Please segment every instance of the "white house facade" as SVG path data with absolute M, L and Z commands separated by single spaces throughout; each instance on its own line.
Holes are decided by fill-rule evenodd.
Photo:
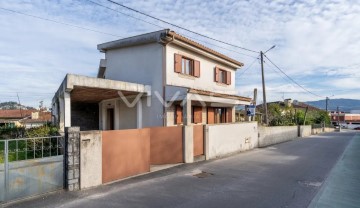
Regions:
M 140 128 L 156 126 L 167 126 L 180 125 L 226 123 L 235 122 L 235 106 L 250 104 L 251 98 L 237 96 L 235 89 L 235 72 L 244 65 L 239 62 L 169 30 L 163 30 L 105 43 L 98 45 L 98 49 L 105 54 L 105 58 L 100 61 L 98 74 L 97 78 L 86 77 L 77 75 L 67 75 L 53 99 L 53 119 L 61 128 L 69 126 L 79 126 L 83 130 L 106 130 Z

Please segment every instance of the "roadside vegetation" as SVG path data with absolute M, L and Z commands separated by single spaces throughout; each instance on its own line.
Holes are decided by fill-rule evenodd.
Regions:
M 4 139 L 9 140 L 8 154 L 8 158 L 9 162 L 30 159 L 46 157 L 59 154 L 59 143 L 58 138 L 54 138 L 51 136 L 58 136 L 58 128 L 50 124 L 48 124 L 43 126 L 27 129 L 23 127 L 0 127 L 0 164 L 4 163 L 5 159 L 5 144 Z M 24 138 L 33 138 L 26 140 Z
M 58 128 L 50 124 L 46 124 L 46 125 L 39 127 L 32 128 L 28 129 L 26 129 L 23 127 L 0 127 L 0 140 L 5 139 L 11 139 L 26 138 L 41 137 L 54 136 L 58 135 Z
M 268 105 L 269 125 L 272 126 L 281 126 L 306 125 L 330 125 L 330 118 L 326 111 L 320 110 L 310 110 L 306 112 L 306 110 L 304 109 L 295 109 L 292 107 L 283 107 L 278 104 L 273 104 Z

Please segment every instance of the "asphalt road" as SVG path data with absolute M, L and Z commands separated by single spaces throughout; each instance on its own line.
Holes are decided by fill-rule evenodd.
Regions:
M 345 149 L 354 136 L 353 132 L 345 133 L 330 133 L 292 141 L 265 148 L 245 152 L 227 158 L 180 166 L 167 170 L 142 176 L 81 192 L 59 192 L 17 203 L 12 204 L 8 207 L 85 207 L 89 208 L 108 207 L 182 207 L 186 208 L 193 207 L 252 207 L 307 207 L 319 190 L 332 169 L 342 155 Z M 202 179 L 193 175 L 202 171 L 208 174 L 201 174 Z

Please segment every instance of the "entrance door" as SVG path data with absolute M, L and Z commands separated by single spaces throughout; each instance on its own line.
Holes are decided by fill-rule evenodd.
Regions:
M 108 110 L 107 108 L 107 119 L 106 130 L 114 130 L 114 110 L 113 108 L 109 108 Z

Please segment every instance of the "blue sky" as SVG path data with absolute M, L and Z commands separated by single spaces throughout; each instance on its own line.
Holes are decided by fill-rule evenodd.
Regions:
M 273 45 L 277 47 L 267 53 L 269 58 L 305 88 L 321 96 L 335 96 L 331 98 L 349 98 L 360 99 L 360 49 L 360 4 L 355 1 L 331 0 L 317 1 L 313 0 L 303 1 L 232 1 L 228 0 L 216 1 L 190 0 L 186 1 L 163 0 L 143 1 L 116 0 L 125 5 L 206 35 L 257 51 L 266 50 Z M 17 100 L 16 93 L 20 96 L 21 102 L 28 105 L 37 106 L 41 99 L 48 107 L 54 93 L 67 73 L 96 76 L 99 60 L 105 56 L 96 49 L 97 44 L 125 37 L 166 28 L 172 29 L 179 33 L 193 38 L 210 47 L 245 63 L 245 67 L 237 72 L 237 90 L 240 95 L 251 96 L 254 88 L 258 88 L 259 92 L 258 101 L 261 102 L 261 78 L 259 61 L 255 60 L 256 54 L 209 40 L 145 17 L 114 5 L 105 0 L 91 0 L 106 6 L 157 25 L 152 25 L 98 6 L 86 0 L 1 0 L 0 7 L 92 29 L 116 35 L 114 36 L 93 32 L 17 14 L 0 9 L 0 63 L 1 78 L 0 83 L 0 102 L 12 100 Z M 273 101 L 285 98 L 291 98 L 303 101 L 324 99 L 312 95 L 292 84 L 267 62 L 265 68 L 268 100 Z M 250 69 L 246 68 L 254 62 Z

